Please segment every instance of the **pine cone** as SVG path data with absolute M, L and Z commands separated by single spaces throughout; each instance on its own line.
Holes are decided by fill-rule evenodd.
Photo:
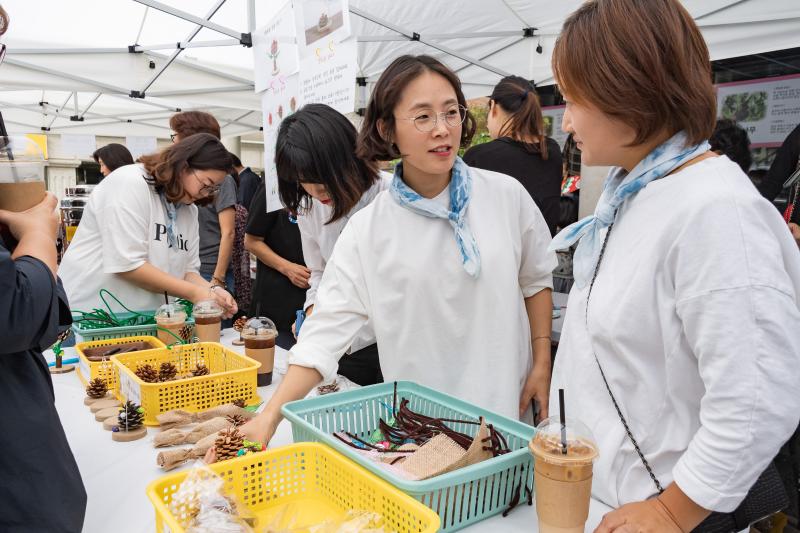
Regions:
M 234 405 L 241 408 L 244 408 L 246 404 L 245 403 L 245 399 L 243 398 L 238 398 L 240 399 L 236 399 L 231 402 Z
M 243 447 L 244 441 L 244 437 L 237 428 L 232 427 L 227 430 L 222 430 L 215 442 L 215 448 L 217 461 L 227 460 L 236 457 L 239 450 Z
M 193 325 L 187 324 L 182 327 L 178 335 L 187 343 L 191 343 L 194 339 L 194 334 Z
M 131 431 L 143 426 L 144 411 L 141 406 L 130 401 L 127 401 L 124 407 L 121 408 L 118 417 L 118 426 L 120 431 Z
M 210 370 L 209 369 L 205 364 L 201 363 L 198 363 L 192 371 L 192 375 L 195 377 L 202 376 L 210 374 Z
M 108 387 L 104 379 L 97 378 L 90 381 L 86 389 L 87 396 L 91 398 L 101 398 L 105 396 L 108 390 Z
M 230 415 L 226 417 L 227 421 L 234 427 L 240 427 L 247 421 L 242 415 L 236 414 L 234 415 Z
M 143 381 L 147 383 L 154 383 L 159 381 L 159 377 L 158 373 L 152 365 L 148 364 L 144 364 L 137 367 L 135 374 Z
M 163 362 L 160 366 L 158 377 L 158 381 L 164 382 L 169 381 L 176 379 L 177 373 L 178 372 L 177 368 L 173 363 L 169 362 Z
M 239 318 L 234 322 L 233 329 L 238 332 L 241 332 L 246 324 L 248 319 L 246 316 L 242 316 Z

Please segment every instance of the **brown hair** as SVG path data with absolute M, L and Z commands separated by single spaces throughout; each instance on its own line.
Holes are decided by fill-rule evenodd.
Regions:
M 7 13 L 0 4 L 0 36 L 4 34 L 7 31 L 9 23 L 9 17 Z
M 208 113 L 199 111 L 188 111 L 175 114 L 171 117 L 169 122 L 170 128 L 178 134 L 182 139 L 198 133 L 205 133 L 213 135 L 219 140 L 221 137 L 219 124 L 214 116 Z
M 489 99 L 511 116 L 499 129 L 498 137 L 508 137 L 525 142 L 526 150 L 531 151 L 538 151 L 543 159 L 547 160 L 547 139 L 544 133 L 544 124 L 542 112 L 535 86 L 530 82 L 519 76 L 506 76 L 495 87 Z M 528 139 L 534 139 L 534 145 L 527 144 Z
M 145 178 L 152 187 L 158 192 L 163 191 L 167 200 L 174 203 L 184 197 L 185 191 L 181 179 L 181 175 L 186 169 L 231 171 L 232 163 L 229 153 L 219 140 L 211 134 L 200 133 L 186 137 L 156 154 L 144 155 L 139 158 L 149 176 Z M 207 205 L 214 201 L 214 195 L 193 202 L 197 205 Z
M 552 58 L 553 71 L 560 86 L 576 102 L 590 104 L 634 129 L 636 133 L 633 145 L 645 142 L 663 130 L 672 135 L 682 130 L 686 132 L 688 144 L 696 144 L 710 137 L 715 124 L 716 104 L 708 49 L 700 32 L 690 15 L 678 0 L 590 0 L 568 17 L 556 42 Z
M 468 146 L 475 132 L 476 122 L 467 107 L 460 80 L 454 72 L 435 58 L 425 55 L 404 55 L 396 59 L 384 70 L 375 86 L 365 112 L 364 120 L 358 137 L 356 155 L 364 161 L 385 161 L 397 158 L 401 155 L 390 139 L 395 127 L 394 110 L 406 86 L 425 72 L 431 72 L 441 75 L 453 86 L 459 104 L 467 111 L 460 141 L 461 148 Z M 382 136 L 378 126 L 380 120 L 386 128 L 388 139 Z

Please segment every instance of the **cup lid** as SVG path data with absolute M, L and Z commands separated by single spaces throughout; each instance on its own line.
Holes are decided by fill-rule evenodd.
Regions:
M 186 314 L 182 306 L 175 305 L 175 304 L 170 303 L 161 305 L 156 311 L 155 316 L 157 318 L 168 318 L 175 319 L 176 321 L 181 319 L 185 320 Z
M 277 329 L 273 321 L 266 317 L 255 317 L 248 320 L 242 330 L 242 335 L 246 335 L 269 336 L 267 335 L 276 336 L 277 334 Z
M 221 306 L 217 304 L 216 300 L 206 300 L 198 302 L 194 305 L 193 312 L 193 316 L 216 316 L 222 314 L 223 310 Z
M 544 420 L 537 426 L 535 434 L 529 445 L 529 450 L 539 458 L 549 462 L 553 461 L 562 464 L 567 462 L 577 464 L 593 462 L 599 451 L 591 430 L 584 424 L 578 420 L 567 417 L 565 425 L 566 447 L 566 455 L 562 443 L 562 426 L 560 417 L 554 416 Z

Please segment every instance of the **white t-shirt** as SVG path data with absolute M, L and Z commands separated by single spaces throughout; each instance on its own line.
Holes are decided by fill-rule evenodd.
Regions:
M 374 200 L 378 193 L 389 188 L 392 178 L 391 174 L 381 172 L 378 180 L 364 193 L 359 201 L 348 214 L 336 221 L 329 223 L 333 208 L 313 198 L 312 207 L 309 211 L 298 216 L 298 224 L 301 235 L 304 262 L 311 271 L 309 283 L 310 287 L 306 292 L 306 299 L 303 309 L 307 309 L 315 303 L 317 291 L 326 265 L 332 254 L 336 243 L 342 231 L 351 217 Z M 369 324 L 367 323 L 357 335 L 349 351 L 354 352 L 375 343 L 375 336 Z
M 800 416 L 800 309 L 800 252 L 776 209 L 758 193 L 741 169 L 725 157 L 707 159 L 652 183 L 622 205 L 614 224 L 591 296 L 587 331 L 585 317 L 587 289 L 572 288 L 555 364 L 551 392 L 550 413 L 558 413 L 558 388 L 565 388 L 567 413 L 588 425 L 599 444 L 600 454 L 594 468 L 593 496 L 612 507 L 648 498 L 657 491 L 627 436 L 604 385 L 592 349 L 596 354 L 632 432 L 664 488 L 674 481 L 696 503 L 710 510 L 732 512 L 796 427 Z
M 467 217 L 481 254 L 481 273 L 476 280 L 465 272 L 452 227 L 447 220 L 422 216 L 399 205 L 387 191 L 379 193 L 373 202 L 354 215 L 345 227 L 326 266 L 317 294 L 314 312 L 303 327 L 299 342 L 291 350 L 290 363 L 317 369 L 326 380 L 335 376 L 339 360 L 367 319 L 371 321 L 377 341 L 384 380 L 410 380 L 456 396 L 502 415 L 518 419 L 519 395 L 532 364 L 530 327 L 523 299 L 552 286 L 552 271 L 557 263 L 554 253 L 546 251 L 551 239 L 548 227 L 535 203 L 516 179 L 498 173 L 472 168 L 473 188 Z M 435 200 L 449 205 L 449 191 L 447 187 Z
M 177 248 L 170 247 L 167 239 L 166 210 L 159 195 L 145 181 L 146 172 L 139 163 L 118 168 L 101 181 L 93 190 L 76 233 L 65 254 L 58 271 L 68 296 L 71 309 L 85 311 L 103 306 L 98 293 L 103 287 L 111 292 L 131 310 L 153 310 L 163 304 L 163 295 L 150 292 L 124 280 L 116 274 L 133 270 L 146 262 L 167 273 L 182 279 L 188 272 L 197 272 L 200 266 L 197 209 L 195 205 L 182 205 L 178 208 L 174 231 L 177 241 Z M 112 304 L 115 311 L 122 310 Z

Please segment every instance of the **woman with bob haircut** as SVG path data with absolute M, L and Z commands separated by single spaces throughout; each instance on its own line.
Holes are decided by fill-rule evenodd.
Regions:
M 346 117 L 332 108 L 322 104 L 308 104 L 281 122 L 276 143 L 275 161 L 279 180 L 279 192 L 282 202 L 290 212 L 297 213 L 305 264 L 310 270 L 309 286 L 303 307 L 307 317 L 312 314 L 320 281 L 340 234 L 351 217 L 374 200 L 381 191 L 388 189 L 391 179 L 390 174 L 380 175 L 375 162 L 362 160 L 355 155 L 357 131 Z M 347 352 L 340 360 L 337 373 L 360 385 L 369 385 L 383 382 L 374 334 L 367 323 L 357 335 Z
M 220 287 L 213 287 L 200 276 L 198 221 L 196 205 L 204 205 L 211 201 L 231 167 L 230 155 L 220 141 L 210 134 L 196 134 L 181 140 L 158 153 L 140 157 L 141 163 L 119 168 L 95 187 L 87 203 L 80 226 L 63 259 L 59 269 L 72 309 L 86 311 L 103 306 L 99 294 L 100 289 L 107 289 L 131 310 L 154 310 L 164 303 L 164 292 L 194 302 L 213 299 L 223 306 L 228 317 L 237 311 L 236 304 L 230 294 Z
M 101 174 L 105 177 L 118 168 L 124 166 L 129 165 L 134 163 L 133 157 L 125 146 L 117 143 L 111 143 L 96 150 L 93 154 L 93 159 L 99 164 Z
M 532 400 L 537 400 L 545 417 L 551 365 L 550 351 L 552 271 L 556 264 L 555 254 L 546 250 L 552 237 L 540 212 L 521 184 L 509 176 L 468 167 L 456 154 L 459 147 L 468 145 L 476 126 L 467 109 L 459 78 L 447 67 L 433 57 L 405 55 L 392 62 L 382 74 L 373 91 L 358 140 L 358 157 L 364 161 L 400 159 L 389 188 L 351 218 L 339 238 L 317 292 L 314 312 L 304 324 L 298 342 L 290 352 L 288 372 L 265 410 L 243 430 L 261 440 L 269 440 L 280 418 L 280 408 L 285 402 L 303 397 L 314 385 L 335 375 L 339 359 L 368 320 L 371 324 L 379 347 L 381 368 L 386 381 L 408 379 L 467 400 L 508 417 L 530 416 Z
M 537 204 L 547 222 L 551 234 L 555 234 L 560 218 L 560 201 L 562 174 L 562 160 L 560 148 L 554 140 L 545 135 L 543 115 L 535 87 L 532 83 L 519 76 L 506 76 L 495 86 L 490 97 L 487 125 L 492 141 L 474 146 L 465 153 L 464 160 L 469 166 L 500 172 L 518 179 Z
M 573 264 L 574 278 L 550 390 L 566 389 L 567 413 L 588 425 L 597 441 L 600 454 L 594 466 L 593 497 L 616 509 L 605 516 L 595 532 L 676 532 L 744 530 L 754 518 L 740 505 L 745 498 L 766 497 L 757 480 L 772 471 L 771 460 L 797 427 L 800 407 L 796 386 L 800 378 L 800 255 L 779 214 L 755 189 L 738 164 L 711 152 L 707 141 L 714 127 L 716 106 L 708 49 L 692 17 L 677 0 L 594 0 L 585 3 L 566 20 L 552 55 L 553 72 L 566 102 L 562 128 L 573 134 L 586 164 L 612 166 L 594 214 L 564 229 L 553 241 L 552 249 L 563 249 L 578 241 Z

